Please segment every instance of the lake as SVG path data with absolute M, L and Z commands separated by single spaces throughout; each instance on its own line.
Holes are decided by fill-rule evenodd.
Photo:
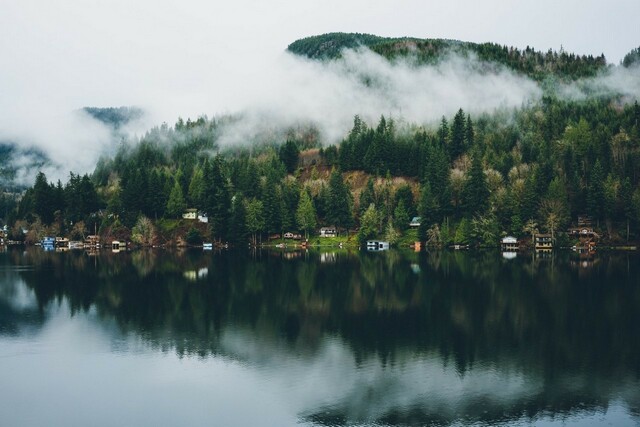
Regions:
M 640 426 L 640 256 L 636 253 L 600 253 L 590 260 L 566 251 L 542 258 L 527 253 L 507 258 L 497 251 L 416 253 L 391 251 L 382 253 L 139 251 L 123 253 L 44 252 L 37 248 L 11 248 L 0 253 L 0 426 L 308 426 L 529 425 L 550 426 L 594 425 Z

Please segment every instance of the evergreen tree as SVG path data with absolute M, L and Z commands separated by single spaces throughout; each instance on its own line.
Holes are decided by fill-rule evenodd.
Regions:
M 277 177 L 271 170 L 267 175 L 267 179 L 262 193 L 263 195 L 262 199 L 264 211 L 265 223 L 266 232 L 270 233 L 281 230 L 282 222 L 282 209 L 281 204 L 282 196 L 279 188 L 277 185 Z
M 587 206 L 588 212 L 594 219 L 599 220 L 603 218 L 603 213 L 605 201 L 604 186 L 604 182 L 605 178 L 603 169 L 599 160 L 597 160 L 591 172 L 588 188 L 587 197 Z
M 265 222 L 263 209 L 263 205 L 261 201 L 256 199 L 251 199 L 246 202 L 245 210 L 246 212 L 246 229 L 251 233 L 252 237 L 252 242 L 255 247 L 258 243 L 257 238 L 258 234 L 264 230 Z
M 189 185 L 188 192 L 188 201 L 191 207 L 202 208 L 201 202 L 202 203 L 205 197 L 205 187 L 204 174 L 201 168 L 196 167 L 193 172 Z
M 416 215 L 416 209 L 414 200 L 413 193 L 409 185 L 404 184 L 397 188 L 394 198 L 396 207 L 402 200 L 408 215 L 412 217 Z
M 473 157 L 467 180 L 464 189 L 464 198 L 465 216 L 469 218 L 475 215 L 481 215 L 487 210 L 488 206 L 489 192 L 484 172 L 482 166 L 480 155 L 476 153 Z
M 467 148 L 471 149 L 474 147 L 475 139 L 475 133 L 470 115 L 467 115 L 466 125 L 465 130 L 465 143 Z
M 288 139 L 279 149 L 279 157 L 280 161 L 284 164 L 286 169 L 289 174 L 293 174 L 297 168 L 299 155 L 300 151 L 296 143 L 292 140 Z
M 299 203 L 296 210 L 296 221 L 300 229 L 304 231 L 305 235 L 305 239 L 309 239 L 309 232 L 315 229 L 316 225 L 316 213 L 310 196 L 307 191 L 303 189 L 300 194 Z
M 166 210 L 167 215 L 172 218 L 180 218 L 182 214 L 186 208 L 186 203 L 182 192 L 182 188 L 179 182 L 176 180 L 173 187 L 167 203 Z
M 238 194 L 232 198 L 232 202 L 231 215 L 229 227 L 229 240 L 231 244 L 237 247 L 241 246 L 243 243 L 246 244 L 247 232 L 247 215 L 245 201 L 240 194 Z
M 365 187 L 360 194 L 359 203 L 359 216 L 361 217 L 366 209 L 367 209 L 372 202 L 375 206 L 376 200 L 376 195 L 374 185 L 374 181 L 373 177 L 369 177 L 369 178 Z
M 465 121 L 465 116 L 463 110 L 459 109 L 455 116 L 451 127 L 449 143 L 449 156 L 451 159 L 455 159 L 459 157 L 464 151 L 465 147 L 465 132 L 466 128 Z
M 439 210 L 437 204 L 437 198 L 433 193 L 432 188 L 429 181 L 425 181 L 421 188 L 420 201 L 418 209 L 418 214 L 421 219 L 418 234 L 419 241 L 426 242 L 427 238 L 427 232 L 432 225 L 437 222 L 437 214 Z
M 410 219 L 409 214 L 405 206 L 405 203 L 403 199 L 400 199 L 394 210 L 394 223 L 397 228 L 401 230 L 406 230 L 409 226 Z
M 328 192 L 327 220 L 332 224 L 338 227 L 347 228 L 351 227 L 353 224 L 353 218 L 351 212 L 351 194 L 348 188 L 344 182 L 341 173 L 337 170 L 334 169 L 330 176 Z
M 54 191 L 51 185 L 47 181 L 46 176 L 43 172 L 39 172 L 36 177 L 35 183 L 33 188 L 34 202 L 34 213 L 39 216 L 43 224 L 51 224 L 54 218 Z
M 379 226 L 380 222 L 380 217 L 378 212 L 372 203 L 365 211 L 361 219 L 361 223 L 360 228 L 357 235 L 359 243 L 363 249 L 365 247 L 367 240 L 374 238 L 379 234 L 380 230 Z
M 215 236 L 221 239 L 227 239 L 228 223 L 230 215 L 231 199 L 226 179 L 223 173 L 221 157 L 217 156 L 213 161 L 205 161 L 203 168 L 204 178 L 206 191 L 205 192 L 205 209 L 208 215 L 209 220 L 209 224 L 212 229 Z

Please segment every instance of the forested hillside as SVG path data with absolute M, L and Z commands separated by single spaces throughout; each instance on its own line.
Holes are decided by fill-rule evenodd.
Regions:
M 528 46 L 524 50 L 492 43 L 474 43 L 443 39 L 393 38 L 385 38 L 366 34 L 348 33 L 331 33 L 297 40 L 288 46 L 289 52 L 315 59 L 337 59 L 344 50 L 364 46 L 390 60 L 409 56 L 418 64 L 432 64 L 443 58 L 448 52 L 466 56 L 473 53 L 482 61 L 504 65 L 515 71 L 519 72 L 539 81 L 551 76 L 567 79 L 575 79 L 594 76 L 607 65 L 604 55 L 578 55 L 562 51 L 558 52 L 551 50 L 542 52 Z M 636 56 L 632 55 L 625 59 L 625 65 L 630 64 Z
M 432 245 L 461 244 L 496 245 L 500 237 L 509 233 L 523 238 L 537 231 L 548 231 L 563 245 L 573 244 L 562 232 L 576 222 L 578 215 L 589 215 L 602 238 L 612 243 L 637 242 L 640 237 L 640 108 L 637 100 L 615 94 L 572 101 L 549 93 L 541 101 L 512 110 L 472 115 L 460 109 L 454 116 L 442 117 L 438 126 L 404 122 L 401 117 L 382 116 L 377 122 L 367 123 L 358 116 L 340 144 L 328 145 L 313 126 L 281 130 L 282 137 L 266 136 L 261 143 L 242 146 L 220 146 L 220 139 L 228 125 L 237 122 L 237 117 L 201 118 L 155 127 L 136 141 L 123 142 L 115 156 L 102 158 L 91 176 L 71 175 L 68 183 L 50 183 L 42 173 L 21 198 L 19 205 L 6 216 L 14 238 L 36 240 L 46 233 L 80 236 L 98 227 L 103 234 L 123 236 L 143 244 L 166 243 L 177 236 L 196 243 L 211 239 L 237 246 L 270 235 L 293 231 L 313 236 L 321 226 L 336 226 L 342 233 L 356 229 L 360 240 L 381 236 L 393 242 L 410 235 L 409 222 L 414 215 L 423 218 L 416 237 Z M 551 52 L 544 54 L 535 51 L 441 40 L 389 39 L 366 35 L 333 34 L 296 41 L 288 50 L 314 58 L 334 58 L 346 47 L 365 45 L 389 59 L 410 53 L 427 62 L 437 59 L 444 49 L 469 50 L 487 61 L 502 64 L 542 81 L 549 76 L 570 80 L 593 75 L 606 66 L 604 58 Z M 208 216 L 208 225 L 193 226 L 180 219 L 186 208 L 193 208 Z M 625 57 L 625 67 L 636 67 L 637 49 Z M 30 236 L 21 235 L 23 227 L 30 230 Z

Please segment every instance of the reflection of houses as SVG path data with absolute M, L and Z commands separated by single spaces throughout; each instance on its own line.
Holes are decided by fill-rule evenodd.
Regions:
M 381 241 L 367 241 L 367 250 L 372 251 L 381 251 L 388 250 L 389 248 L 389 242 Z
M 55 244 L 56 248 L 68 248 L 69 246 L 69 239 L 61 237 L 56 237 L 55 240 Z
M 333 253 L 321 253 L 320 256 L 320 262 L 323 263 L 334 263 L 337 261 L 337 257 L 336 253 L 331 252 Z
M 534 243 L 536 251 L 551 251 L 553 248 L 552 235 L 548 234 L 539 233 L 534 235 Z
M 511 236 L 507 236 L 501 239 L 501 248 L 503 252 L 514 252 L 519 250 L 519 243 L 516 237 Z
M 335 227 L 322 227 L 320 230 L 320 237 L 336 237 L 337 235 L 337 231 Z
M 90 248 L 99 248 L 100 246 L 100 237 L 97 235 L 90 235 L 86 237 L 84 242 L 84 246 Z
M 415 216 L 417 217 L 413 217 L 409 224 L 410 227 L 415 228 L 420 227 L 421 223 L 421 217 L 419 216 Z
M 282 252 L 282 258 L 287 260 L 291 260 L 295 259 L 300 258 L 303 256 L 303 252 L 299 251 L 286 251 Z
M 55 237 L 51 237 L 47 236 L 42 239 L 41 244 L 42 248 L 45 250 L 54 250 L 55 248 L 56 241 Z

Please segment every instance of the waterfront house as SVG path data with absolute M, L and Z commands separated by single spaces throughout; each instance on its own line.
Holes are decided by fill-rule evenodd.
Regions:
M 336 237 L 337 235 L 337 231 L 335 227 L 322 227 L 320 230 L 320 237 Z
M 182 214 L 182 218 L 185 219 L 192 220 L 196 220 L 198 216 L 198 210 L 196 209 L 188 209 Z
M 501 239 L 501 247 L 503 252 L 511 252 L 518 251 L 519 249 L 519 243 L 516 237 L 511 236 L 507 236 Z
M 206 213 L 199 212 L 197 216 L 198 221 L 202 223 L 208 223 L 208 217 Z
M 553 249 L 553 245 L 552 238 L 551 234 L 538 233 L 534 235 L 534 243 L 536 251 L 550 251 Z

